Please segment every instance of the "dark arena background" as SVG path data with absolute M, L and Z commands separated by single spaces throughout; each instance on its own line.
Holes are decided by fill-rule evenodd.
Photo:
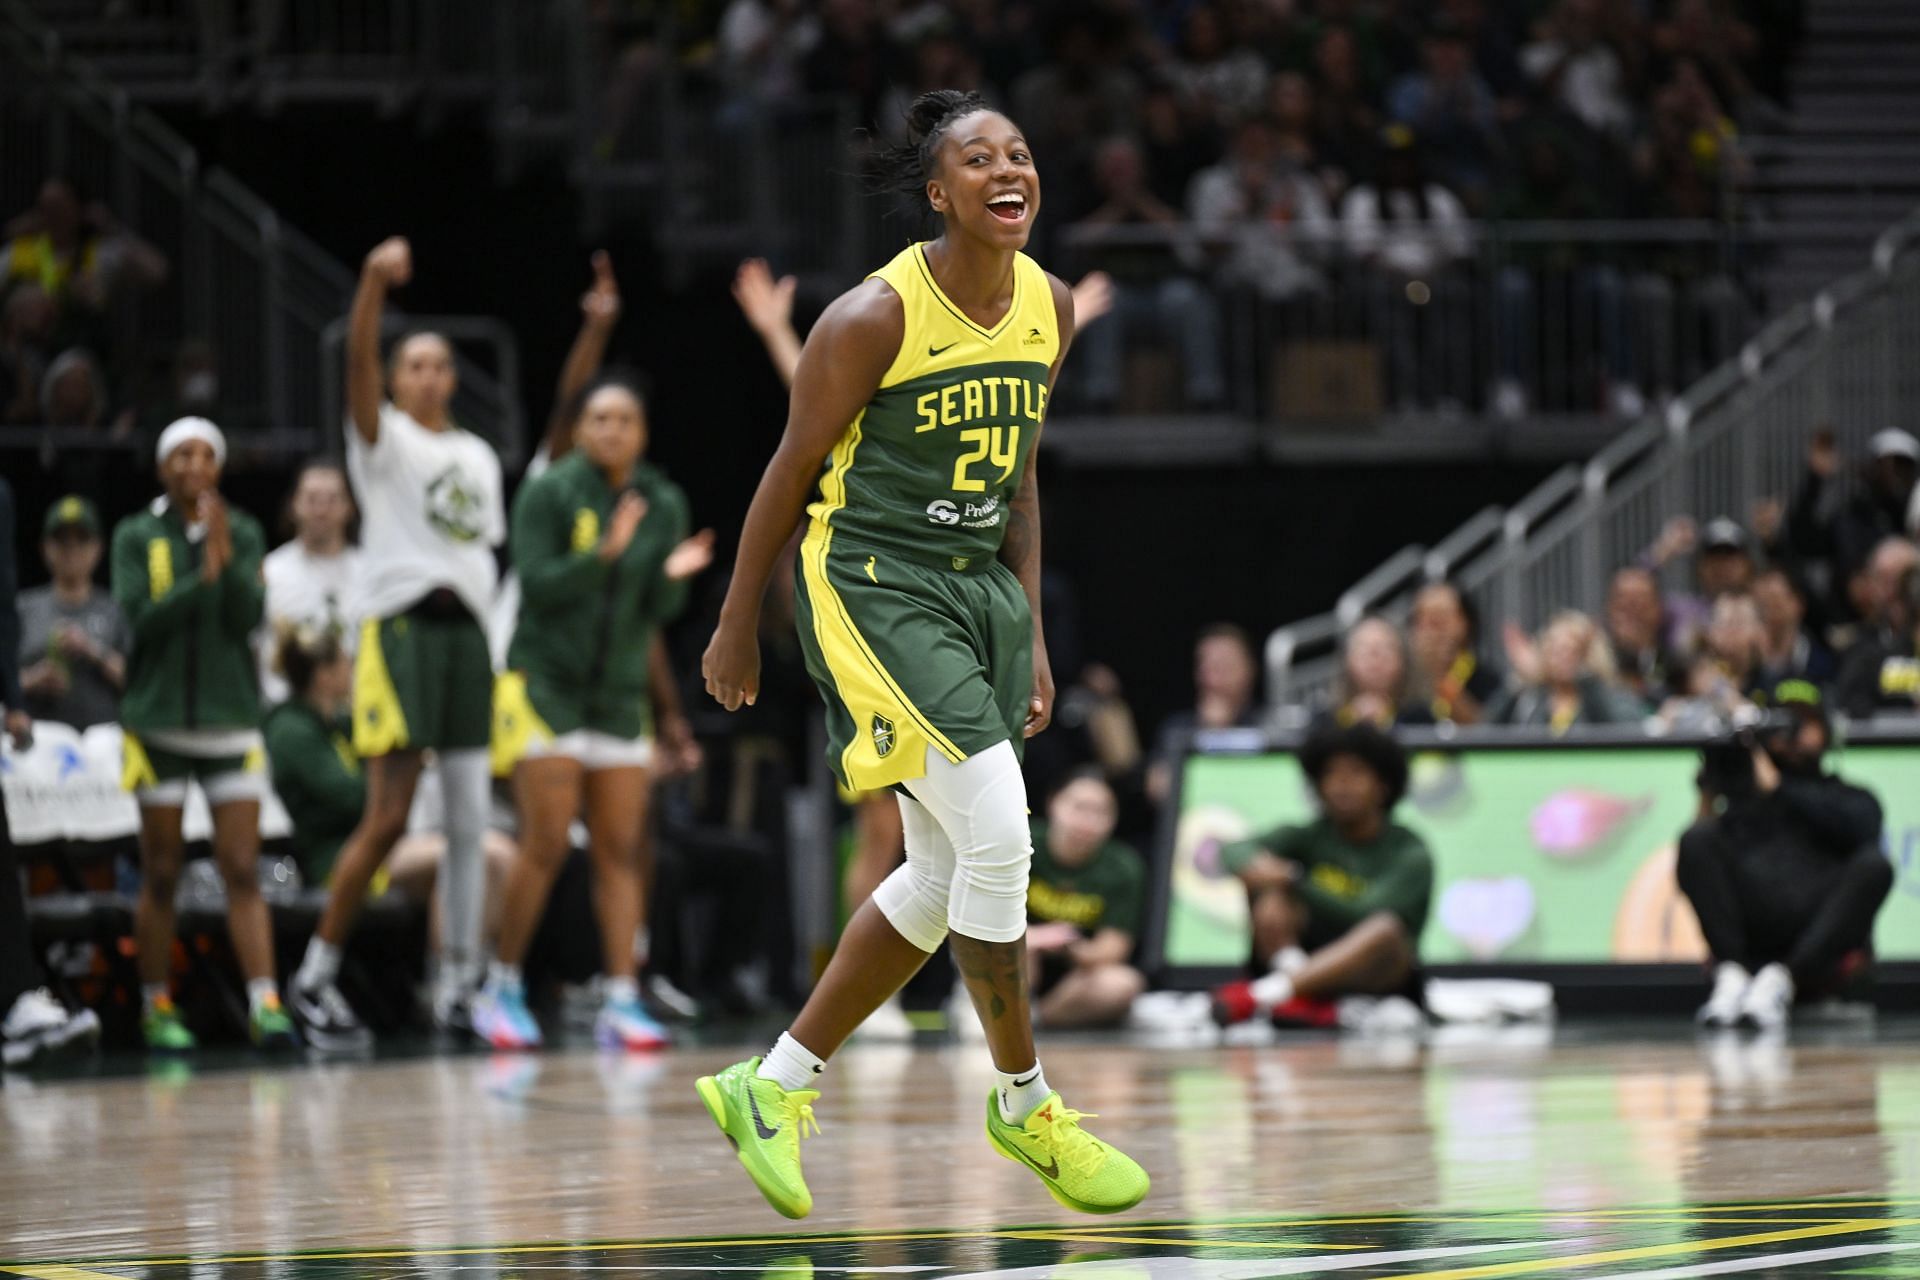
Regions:
M 1920 1276 L 1920 3 L 1876 0 L 0 0 L 0 1276 L 95 1280 L 574 1274 L 1132 1278 Z M 812 1214 L 777 1216 L 694 1086 L 790 1030 L 841 941 L 892 928 L 874 890 L 903 860 L 921 779 L 854 792 L 828 764 L 927 740 L 910 696 L 892 718 L 856 702 L 825 632 L 840 595 L 782 552 L 760 621 L 760 696 L 729 714 L 702 677 L 755 491 L 788 422 L 790 361 L 831 302 L 943 225 L 884 181 L 921 93 L 975 91 L 1020 137 L 974 172 L 1039 178 L 1025 252 L 1073 290 L 1076 325 L 1035 452 L 1052 725 L 1024 746 L 1032 855 L 1019 983 L 1053 1088 L 1152 1181 L 1110 1217 L 1075 1214 L 1039 1161 L 981 1133 L 980 1094 L 1012 1125 L 984 983 L 944 946 L 852 1036 L 795 1110 Z M 1019 296 L 959 287 L 930 254 L 929 293 L 983 336 Z M 921 662 L 841 619 L 888 689 L 922 688 Z M 602 462 L 604 402 L 641 411 L 644 461 Z M 438 459 L 400 504 L 379 469 L 401 447 Z M 950 186 L 976 141 L 939 137 L 913 161 Z M 442 334 L 455 388 L 435 402 L 412 364 Z M 501 493 L 463 487 L 459 447 L 498 458 Z M 813 352 L 796 404 L 846 363 Z M 828 715 L 808 661 L 842 683 Z M 862 454 L 823 472 L 824 505 Z

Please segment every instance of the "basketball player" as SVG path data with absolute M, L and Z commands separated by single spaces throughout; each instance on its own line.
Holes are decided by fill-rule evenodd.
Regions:
M 124 736 L 123 783 L 139 800 L 142 883 L 134 924 L 144 1007 L 142 1030 L 149 1049 L 162 1053 L 191 1051 L 196 1043 L 171 1000 L 167 981 L 175 935 L 175 893 L 184 856 L 182 825 L 190 780 L 198 782 L 212 813 L 214 855 L 227 891 L 230 939 L 248 988 L 251 1038 L 263 1048 L 291 1048 L 296 1037 L 275 989 L 271 917 L 258 887 L 259 813 L 266 785 L 258 690 L 250 637 L 262 617 L 264 534 L 250 515 L 229 509 L 217 489 L 227 451 L 223 433 L 205 418 L 189 417 L 173 422 L 159 436 L 156 460 L 165 495 L 117 525 L 112 539 L 111 588 L 134 634 L 121 713 Z
M 442 955 L 434 1002 L 436 1021 L 457 1026 L 465 996 L 478 985 L 485 882 L 482 842 L 488 809 L 492 669 L 483 622 L 497 581 L 493 551 L 506 534 L 499 461 L 488 443 L 459 427 L 449 414 L 456 383 L 452 346 L 439 333 L 412 332 L 395 344 L 387 372 L 391 400 L 383 403 L 379 340 L 381 311 L 388 291 L 412 278 L 411 245 L 396 236 L 369 253 L 352 306 L 347 350 L 348 466 L 363 514 L 363 560 L 354 603 L 361 625 L 354 676 L 354 748 L 365 762 L 368 801 L 361 823 L 342 849 L 331 878 L 327 906 L 290 991 L 290 1005 L 316 1047 L 343 1048 L 365 1044 L 368 1032 L 335 986 L 342 946 L 371 880 L 403 833 L 425 750 L 435 751 L 442 778 L 447 851 L 441 871 Z
M 728 598 L 703 663 L 708 689 L 730 711 L 758 697 L 757 613 L 773 565 L 803 509 L 812 517 L 800 557 L 798 607 L 802 645 L 827 705 L 833 766 L 854 789 L 900 788 L 908 858 L 857 912 L 803 1012 L 770 1052 L 697 1081 L 698 1092 L 770 1205 L 790 1218 L 811 1212 L 798 1152 L 825 1059 L 948 938 L 991 1049 L 998 1082 L 986 1101 L 986 1135 L 999 1153 L 1032 1169 L 1058 1202 L 1082 1212 L 1121 1212 L 1145 1197 L 1149 1178 L 1133 1160 L 1091 1136 L 1046 1082 L 1034 1049 L 1023 943 L 1031 843 L 1018 750 L 1050 721 L 1053 686 L 1037 621 L 1040 566 L 1037 480 L 1029 459 L 1073 324 L 1071 293 L 1023 254 L 1039 204 L 1039 181 L 1024 137 L 976 95 L 941 90 L 917 98 L 909 112 L 910 142 L 888 157 L 889 177 L 944 220 L 943 235 L 910 248 L 828 308 L 809 336 L 794 380 L 788 427 L 752 501 Z
M 513 507 L 511 555 L 522 586 L 519 616 L 505 674 L 497 685 L 495 748 L 514 759 L 514 788 L 520 820 L 520 847 L 507 881 L 497 959 L 474 1009 L 475 1031 L 497 1049 L 537 1049 L 543 1036 L 526 1005 L 521 966 L 569 846 L 568 829 L 584 798 L 605 977 L 594 1033 L 602 1047 L 638 1050 L 663 1047 L 669 1036 L 641 1005 L 634 963 L 635 935 L 645 917 L 640 858 L 654 752 L 648 691 L 653 637 L 684 608 L 688 581 L 712 561 L 712 531 L 688 537 L 688 503 L 678 486 L 643 460 L 648 431 L 643 399 L 633 385 L 608 377 L 576 398 L 574 448 L 523 487 Z

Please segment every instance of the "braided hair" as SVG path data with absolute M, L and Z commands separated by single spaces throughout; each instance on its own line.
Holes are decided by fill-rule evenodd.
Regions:
M 878 150 L 874 160 L 875 194 L 896 194 L 910 199 L 921 214 L 931 214 L 932 208 L 926 194 L 926 183 L 934 171 L 936 151 L 956 120 L 978 111 L 991 109 L 985 99 L 976 91 L 936 90 L 919 95 L 906 110 L 907 141 Z

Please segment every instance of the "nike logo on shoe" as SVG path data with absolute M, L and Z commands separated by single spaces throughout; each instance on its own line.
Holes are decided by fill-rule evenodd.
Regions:
M 945 346 L 935 347 L 929 344 L 928 353 L 929 357 L 937 357 L 958 344 L 958 340 L 946 344 Z
M 1009 1143 L 1008 1147 L 1019 1159 L 1045 1178 L 1052 1181 L 1057 1181 L 1059 1176 L 1059 1167 L 1057 1159 L 1051 1160 L 1043 1166 L 1016 1145 Z
M 770 1128 L 766 1126 L 757 1105 L 757 1099 L 752 1089 L 748 1088 L 746 1092 L 748 1097 L 752 1119 L 758 1136 L 763 1140 L 770 1140 L 778 1135 L 781 1131 L 778 1127 Z

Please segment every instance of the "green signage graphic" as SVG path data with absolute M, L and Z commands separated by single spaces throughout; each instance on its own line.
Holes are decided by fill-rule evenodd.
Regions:
M 1675 843 L 1697 814 L 1697 751 L 1672 746 L 1622 749 L 1464 750 L 1415 754 L 1409 795 L 1395 816 L 1427 839 L 1436 860 L 1435 898 L 1421 953 L 1430 962 L 1678 962 L 1706 958 L 1697 922 L 1674 880 Z M 1164 960 L 1168 966 L 1238 966 L 1248 957 L 1245 891 L 1218 863 L 1219 843 L 1314 817 L 1314 802 L 1291 754 L 1188 756 L 1172 866 Z M 1835 773 L 1876 793 L 1886 810 L 1886 842 L 1899 878 L 1876 926 L 1876 950 L 1881 959 L 1920 959 L 1920 759 L 1915 746 L 1857 745 L 1828 757 Z

